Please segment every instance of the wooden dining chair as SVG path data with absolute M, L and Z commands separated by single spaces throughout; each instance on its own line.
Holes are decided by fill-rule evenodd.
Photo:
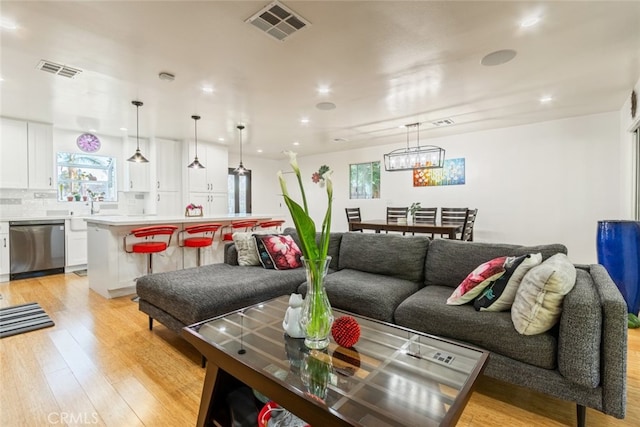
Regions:
M 404 219 L 406 224 L 409 207 L 387 207 L 387 218 L 386 216 L 387 223 L 398 223 L 400 219 Z M 387 233 L 389 231 L 384 231 Z M 405 233 L 403 231 L 403 236 Z
M 473 231 L 474 225 L 477 215 L 478 209 L 467 209 L 465 220 L 460 240 L 465 241 L 473 241 Z
M 407 219 L 408 213 L 408 207 L 387 207 L 387 222 L 397 223 L 399 219 Z
M 450 225 L 455 224 L 464 225 L 466 219 L 468 208 L 453 208 L 441 207 L 441 225 Z M 448 235 L 441 235 L 441 237 L 448 237 Z
M 439 208 L 435 207 L 433 208 L 420 208 L 415 211 L 414 218 L 414 224 L 426 224 L 435 225 L 436 223 L 437 209 Z M 431 233 L 431 239 L 435 236 Z
M 357 208 L 345 208 L 345 210 L 347 218 L 348 223 L 355 222 L 360 222 L 361 220 L 360 207 L 355 207 Z M 355 229 L 355 228 L 350 231 L 358 231 L 362 232 L 364 230 L 360 229 Z

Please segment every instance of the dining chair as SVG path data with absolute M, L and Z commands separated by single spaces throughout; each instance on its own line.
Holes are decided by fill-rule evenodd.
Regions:
M 345 208 L 345 210 L 347 218 L 348 223 L 355 222 L 360 222 L 361 220 L 360 207 L 355 207 L 357 208 Z M 364 230 L 360 229 L 355 229 L 355 228 L 351 230 L 354 231 L 358 231 L 362 232 Z
M 420 208 L 416 210 L 413 218 L 415 224 L 426 224 L 435 225 L 436 223 L 437 209 L 439 208 L 436 207 L 432 208 Z M 435 234 L 431 233 L 431 238 L 433 238 Z
M 441 207 L 441 225 L 450 225 L 455 224 L 464 225 L 466 218 L 468 208 L 453 208 Z M 447 237 L 449 236 L 444 234 L 440 237 Z
M 406 223 L 409 207 L 387 207 L 387 223 L 400 223 L 399 219 L 404 219 L 405 223 Z M 387 233 L 389 231 L 384 231 Z M 402 233 L 405 235 L 405 232 Z
M 474 225 L 477 215 L 478 209 L 467 209 L 465 220 L 460 240 L 465 241 L 473 241 L 473 231 Z
M 387 207 L 387 222 L 393 222 L 397 223 L 399 219 L 406 219 L 408 215 L 408 207 Z

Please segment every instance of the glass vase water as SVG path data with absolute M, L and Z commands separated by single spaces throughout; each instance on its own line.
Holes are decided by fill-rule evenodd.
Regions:
M 306 271 L 307 285 L 307 294 L 304 300 L 300 320 L 300 324 L 305 334 L 305 346 L 312 349 L 323 349 L 329 346 L 329 337 L 334 319 L 331 307 L 325 290 L 324 283 L 331 257 L 329 256 L 323 259 L 314 259 L 308 260 L 302 257 L 302 261 Z

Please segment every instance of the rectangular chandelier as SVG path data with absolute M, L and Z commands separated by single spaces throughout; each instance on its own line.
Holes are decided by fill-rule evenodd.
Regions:
M 398 171 L 418 169 L 427 169 L 442 168 L 444 164 L 445 154 L 445 150 L 439 147 L 431 145 L 425 146 L 420 146 L 419 141 L 419 123 L 415 123 L 406 125 L 407 129 L 414 127 L 417 129 L 417 145 L 414 147 L 409 147 L 408 140 L 408 129 L 407 132 L 407 148 L 394 150 L 387 154 L 384 154 L 385 171 Z

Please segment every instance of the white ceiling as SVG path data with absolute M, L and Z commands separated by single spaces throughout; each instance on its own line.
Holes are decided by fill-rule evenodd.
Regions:
M 283 149 L 307 154 L 406 141 L 406 131 L 398 126 L 421 121 L 420 141 L 432 137 L 620 109 L 640 76 L 640 1 L 565 2 L 485 1 L 283 1 L 286 5 L 312 24 L 281 43 L 244 22 L 270 1 L 0 1 L 1 22 L 15 21 L 18 29 L 0 29 L 1 45 L 0 92 L 2 116 L 52 123 L 57 127 L 120 136 L 122 126 L 135 135 L 135 99 L 145 102 L 140 109 L 140 136 L 193 139 L 193 114 L 199 114 L 198 140 L 215 141 L 224 136 L 232 151 L 238 152 L 238 122 L 247 125 L 243 135 L 244 153 L 254 155 L 259 148 L 267 158 L 281 158 Z M 73 80 L 36 69 L 42 59 L 82 69 Z M 484 55 L 500 49 L 516 49 L 517 57 L 506 64 L 489 67 L 479 64 Z M 541 21 L 533 27 L 520 28 L 521 20 L 536 15 Z M 445 118 L 454 119 L 454 126 L 435 128 L 430 122 Z M 330 111 L 318 110 L 316 103 L 330 101 L 338 107 Z M 157 77 L 163 71 L 174 73 L 176 81 L 166 82 Z M 317 94 L 317 87 L 328 85 L 330 94 Z M 202 86 L 214 87 L 213 94 L 202 93 Z M 540 97 L 553 96 L 552 102 L 540 103 Z M 306 125 L 299 122 L 304 116 L 310 120 Z

